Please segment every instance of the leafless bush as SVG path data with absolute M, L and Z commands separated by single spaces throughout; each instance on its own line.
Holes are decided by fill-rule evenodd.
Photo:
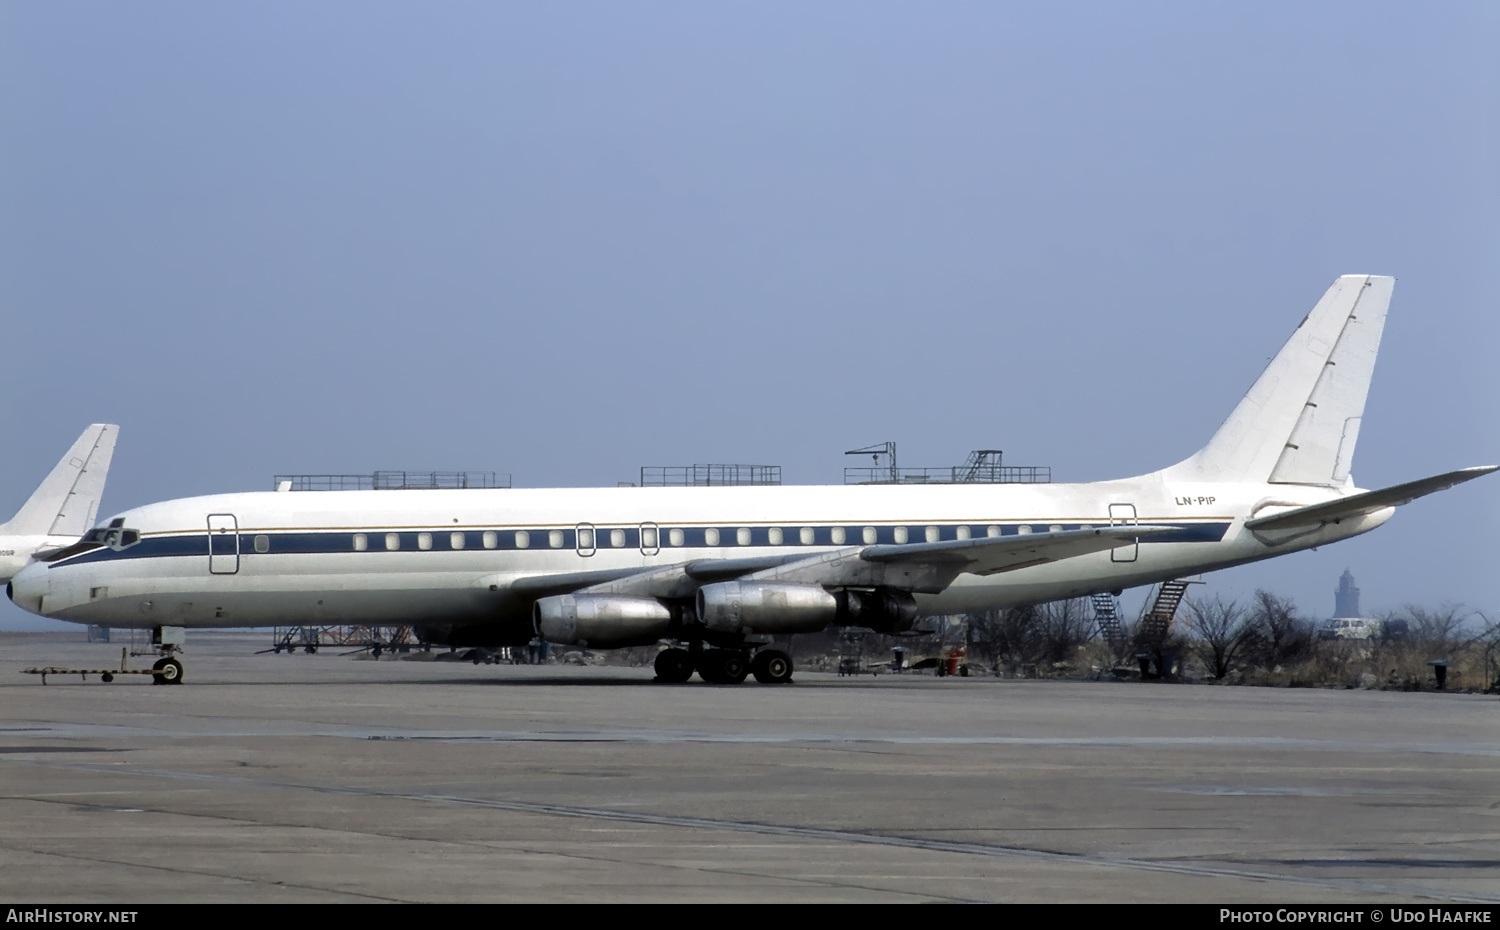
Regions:
M 1472 612 L 1460 604 L 1446 603 L 1435 609 L 1410 604 L 1383 617 L 1381 633 L 1372 641 L 1371 664 L 1373 673 L 1387 685 L 1415 690 L 1432 677 L 1430 660 L 1444 660 L 1452 663 L 1449 676 L 1453 686 L 1461 686 L 1466 678 L 1482 688 L 1483 669 L 1482 644 L 1487 629 L 1476 630 L 1468 623 Z
M 1314 642 L 1315 632 L 1313 624 L 1297 616 L 1295 605 L 1291 599 L 1280 597 L 1262 589 L 1256 591 L 1250 612 L 1252 626 L 1255 634 L 1255 661 L 1269 671 L 1307 656 Z
M 1019 674 L 1028 668 L 1049 669 L 1054 665 L 1071 661 L 1080 647 L 1093 637 L 1093 618 L 1084 599 L 1071 599 L 1039 605 L 1029 605 L 1003 610 L 980 612 L 968 615 L 970 647 L 977 656 L 1011 675 Z
M 1221 596 L 1216 595 L 1209 599 L 1195 599 L 1187 601 L 1186 625 L 1194 638 L 1195 651 L 1216 680 L 1224 679 L 1236 662 L 1259 643 L 1255 617 L 1234 601 L 1224 601 Z

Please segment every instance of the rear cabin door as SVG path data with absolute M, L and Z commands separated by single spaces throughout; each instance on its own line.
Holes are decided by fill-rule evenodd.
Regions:
M 209 541 L 209 571 L 213 574 L 236 574 L 239 566 L 239 537 L 236 517 L 231 514 L 211 514 L 207 516 Z
M 1109 505 L 1110 526 L 1130 525 L 1139 524 L 1136 509 L 1133 503 L 1113 503 Z M 1111 559 L 1115 562 L 1133 562 L 1138 559 L 1139 543 L 1138 539 L 1130 545 L 1118 547 L 1111 549 Z

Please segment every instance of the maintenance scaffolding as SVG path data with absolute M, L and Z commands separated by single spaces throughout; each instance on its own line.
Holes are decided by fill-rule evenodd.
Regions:
M 1002 464 L 1002 449 L 985 449 L 972 451 L 963 465 L 935 468 L 902 468 L 897 465 L 896 442 L 887 442 L 845 452 L 846 455 L 871 455 L 877 465 L 866 468 L 845 468 L 844 484 L 958 484 L 981 483 L 1051 483 L 1051 470 L 1049 466 L 1007 466 Z
M 275 475 L 272 486 L 279 491 L 403 490 L 470 489 L 508 489 L 512 487 L 512 476 L 506 473 L 454 471 L 413 471 L 385 470 L 367 474 Z
M 640 471 L 640 487 L 781 486 L 781 467 L 777 465 L 721 464 L 696 464 L 688 466 L 643 466 Z

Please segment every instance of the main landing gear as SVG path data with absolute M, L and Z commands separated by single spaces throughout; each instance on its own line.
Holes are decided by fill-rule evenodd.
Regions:
M 751 656 L 747 649 L 688 649 L 673 647 L 659 653 L 654 664 L 658 681 L 669 683 L 687 682 L 695 670 L 704 682 L 715 684 L 739 684 L 752 674 L 762 684 L 783 684 L 792 681 L 793 661 L 787 653 L 774 649 L 764 649 Z

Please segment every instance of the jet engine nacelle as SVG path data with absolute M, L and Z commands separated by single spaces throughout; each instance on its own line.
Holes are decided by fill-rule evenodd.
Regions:
M 698 590 L 697 601 L 698 617 L 710 630 L 727 633 L 785 634 L 820 631 L 836 619 L 839 609 L 838 599 L 821 587 L 812 585 L 743 582 L 732 581 L 706 585 Z
M 915 599 L 911 594 L 887 589 L 878 589 L 866 592 L 849 590 L 841 593 L 842 607 L 839 624 L 864 627 L 879 633 L 893 633 L 906 632 L 913 627 L 917 615 Z
M 536 633 L 547 642 L 607 649 L 651 644 L 668 635 L 673 616 L 669 608 L 654 598 L 601 595 L 562 595 L 538 599 L 533 614 Z

